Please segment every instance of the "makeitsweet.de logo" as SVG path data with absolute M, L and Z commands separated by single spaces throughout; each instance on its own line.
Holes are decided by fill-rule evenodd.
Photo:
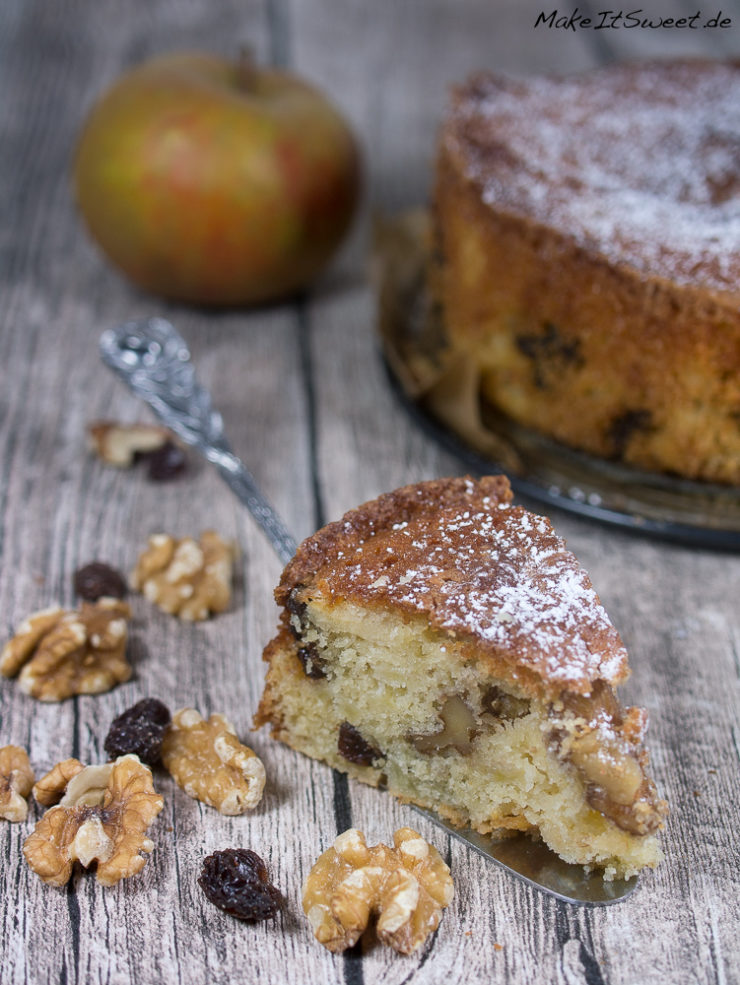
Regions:
M 706 15 L 701 11 L 682 17 L 647 16 L 641 7 L 627 12 L 620 10 L 602 10 L 595 16 L 582 14 L 577 7 L 570 12 L 561 12 L 557 8 L 548 13 L 541 10 L 534 23 L 535 28 L 545 27 L 549 29 L 567 30 L 575 32 L 580 29 L 602 30 L 607 29 L 672 29 L 695 30 L 711 28 L 728 29 L 732 24 L 732 18 L 723 15 L 721 10 L 711 15 Z

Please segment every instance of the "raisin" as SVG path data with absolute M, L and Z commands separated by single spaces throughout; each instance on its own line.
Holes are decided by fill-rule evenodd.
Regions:
M 338 748 L 339 754 L 347 760 L 358 765 L 369 766 L 379 759 L 383 759 L 383 753 L 365 740 L 359 731 L 351 723 L 344 721 L 339 728 Z
M 85 565 L 75 572 L 73 579 L 73 585 L 75 593 L 84 600 L 94 602 L 103 596 L 119 598 L 123 598 L 127 592 L 127 586 L 123 577 L 117 570 L 102 562 L 92 562 Z
M 159 448 L 142 456 L 147 463 L 149 479 L 156 482 L 169 480 L 180 475 L 187 468 L 187 458 L 184 451 L 177 445 L 171 441 L 167 441 Z
M 309 643 L 298 649 L 297 654 L 303 667 L 306 676 L 312 679 L 322 679 L 326 677 L 324 666 L 324 662 L 319 654 L 315 644 Z
M 112 723 L 104 744 L 105 751 L 111 759 L 128 754 L 136 754 L 143 763 L 151 766 L 157 765 L 160 761 L 163 738 L 171 720 L 170 710 L 161 702 L 153 698 L 147 698 L 140 701 L 117 717 Z
M 579 340 L 570 340 L 564 337 L 554 324 L 545 322 L 542 334 L 534 335 L 521 335 L 517 337 L 516 342 L 519 351 L 533 362 L 534 383 L 538 388 L 545 389 L 560 377 L 564 369 L 570 367 L 579 368 L 583 363 Z
M 290 592 L 286 601 L 286 608 L 291 614 L 296 616 L 302 622 L 304 619 L 307 607 L 305 602 L 300 601 L 297 597 L 297 593 L 302 586 L 299 586 Z
M 641 409 L 637 410 L 629 410 L 613 418 L 607 430 L 607 437 L 612 446 L 612 454 L 617 458 L 622 458 L 627 450 L 632 438 L 636 433 L 650 431 L 652 427 L 652 416 L 649 410 Z
M 227 849 L 215 852 L 205 859 L 198 882 L 209 901 L 229 914 L 246 921 L 260 921 L 274 917 L 282 905 L 283 897 L 279 890 L 270 883 L 265 863 L 256 853 L 248 849 Z

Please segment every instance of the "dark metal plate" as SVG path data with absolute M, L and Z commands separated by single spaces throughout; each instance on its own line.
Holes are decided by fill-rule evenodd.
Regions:
M 403 406 L 423 428 L 475 473 L 506 472 L 515 491 L 529 498 L 638 533 L 684 544 L 728 551 L 740 551 L 740 489 L 636 470 L 573 450 L 494 413 L 474 399 L 472 386 L 465 387 L 464 371 L 451 373 L 443 320 L 428 292 L 429 224 L 426 212 L 416 211 L 379 223 L 376 238 L 376 264 L 379 306 L 378 327 L 387 367 Z

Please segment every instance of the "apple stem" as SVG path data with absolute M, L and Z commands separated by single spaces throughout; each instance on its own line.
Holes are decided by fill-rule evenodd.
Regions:
M 236 74 L 238 87 L 245 92 L 252 92 L 255 88 L 257 76 L 257 68 L 254 50 L 251 45 L 244 44 L 240 46 L 237 61 L 237 65 Z

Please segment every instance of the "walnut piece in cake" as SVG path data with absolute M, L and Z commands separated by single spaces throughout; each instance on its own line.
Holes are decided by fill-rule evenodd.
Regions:
M 46 812 L 24 844 L 23 851 L 30 868 L 45 882 L 57 886 L 66 885 L 71 875 L 74 862 L 78 861 L 86 868 L 97 862 L 97 882 L 107 886 L 138 873 L 146 863 L 145 856 L 152 852 L 154 844 L 146 835 L 147 828 L 163 808 L 163 800 L 153 788 L 151 771 L 134 756 L 122 756 L 113 763 L 87 767 L 73 775 L 59 804 Z
M 623 830 L 639 836 L 648 835 L 660 829 L 668 812 L 667 803 L 658 798 L 654 783 L 647 773 L 648 757 L 644 747 L 644 740 L 647 727 L 647 714 L 642 708 L 623 708 L 613 690 L 604 681 L 597 681 L 589 696 L 565 694 L 551 706 L 549 713 L 553 726 L 550 736 L 554 750 L 561 759 L 575 767 L 585 783 L 587 802 Z
M 410 954 L 419 948 L 439 924 L 442 909 L 452 901 L 453 885 L 449 870 L 436 849 L 410 828 L 400 828 L 394 834 L 394 849 L 382 844 L 368 847 L 363 834 L 356 829 L 350 829 L 339 836 L 332 847 L 321 855 L 309 873 L 303 889 L 303 907 L 317 939 L 331 952 L 340 952 L 355 944 L 368 926 L 371 917 L 377 917 L 376 930 L 379 939 L 403 954 Z
M 177 539 L 165 533 L 150 535 L 147 548 L 140 556 L 130 579 L 132 586 L 165 612 L 176 615 L 186 621 L 206 620 L 210 614 L 226 611 L 230 603 L 235 549 L 214 531 L 204 531 L 197 542 L 191 537 Z
M 126 659 L 127 621 L 131 614 L 127 604 L 117 599 L 102 597 L 95 603 L 83 602 L 78 610 L 67 610 L 57 607 L 33 613 L 19 626 L 14 637 L 5 645 L 0 656 L 0 672 L 11 678 L 20 672 L 19 685 L 22 690 L 41 701 L 52 702 L 60 701 L 75 695 L 101 693 L 130 678 L 132 670 Z
M 176 712 L 162 742 L 162 762 L 178 784 L 188 795 L 215 808 L 223 815 L 239 815 L 256 806 L 261 799 L 265 784 L 265 770 L 262 762 L 251 749 L 239 742 L 233 725 L 221 714 L 213 714 L 207 721 L 195 709 L 187 708 Z
M 21 747 L 11 744 L 0 748 L 0 817 L 12 822 L 26 821 L 28 812 L 27 800 L 34 783 L 34 774 L 27 752 Z

